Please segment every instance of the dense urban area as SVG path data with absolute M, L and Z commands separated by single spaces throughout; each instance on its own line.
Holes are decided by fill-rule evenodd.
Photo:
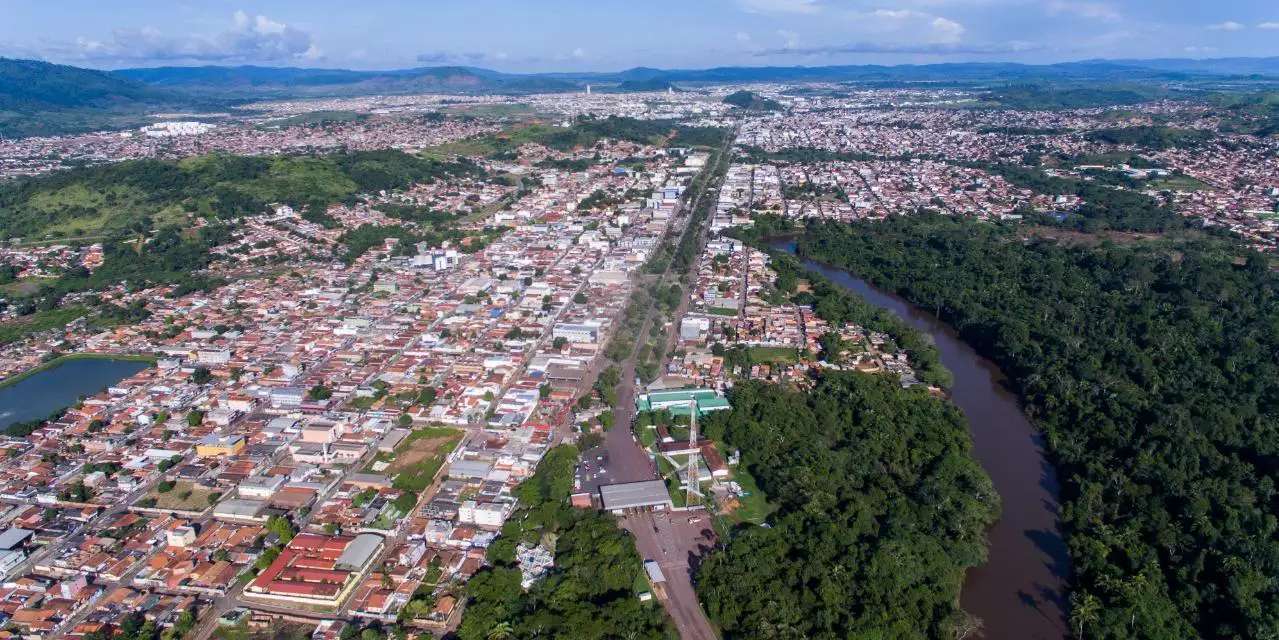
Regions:
M 1010 637 L 1005 612 L 1029 610 L 1024 638 L 1268 638 L 1279 634 L 1279 307 L 1274 258 L 1279 246 L 1279 104 L 1275 94 L 1223 90 L 1142 96 L 1021 89 L 996 96 L 970 87 L 807 81 L 608 88 L 498 96 L 441 93 L 276 100 L 237 105 L 224 114 L 159 117 L 139 128 L 0 139 L 0 638 L 213 638 L 941 638 Z M 978 418 L 961 401 L 972 375 L 955 370 L 933 332 L 868 300 L 839 278 L 847 276 L 953 328 L 1037 429 L 1023 434 L 1031 474 L 1008 482 L 993 465 L 1014 456 L 984 447 Z M 1050 526 L 1012 533 L 1046 581 L 997 582 L 984 572 L 1013 564 L 996 533 L 1020 515 L 1016 493 L 1033 489 Z

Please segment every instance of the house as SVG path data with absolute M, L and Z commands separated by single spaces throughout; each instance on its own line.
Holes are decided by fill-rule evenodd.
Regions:
M 236 455 L 245 448 L 246 444 L 245 438 L 240 435 L 227 435 L 214 433 L 204 437 L 198 443 L 196 449 L 197 457 L 212 457 Z

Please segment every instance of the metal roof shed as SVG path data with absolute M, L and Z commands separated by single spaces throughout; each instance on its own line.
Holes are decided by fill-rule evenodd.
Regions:
M 673 508 L 673 503 L 665 483 L 660 480 L 651 480 L 600 486 L 599 490 L 604 508 L 610 511 L 621 511 L 633 509 L 659 508 Z

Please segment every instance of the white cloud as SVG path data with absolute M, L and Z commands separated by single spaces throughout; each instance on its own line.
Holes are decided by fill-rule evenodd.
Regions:
M 931 22 L 932 33 L 940 42 L 956 42 L 965 31 L 965 27 L 961 24 L 955 21 L 942 17 L 936 17 Z
M 814 14 L 822 10 L 817 0 L 737 0 L 737 5 L 741 10 L 752 13 L 771 14 Z
M 586 58 L 586 53 L 584 49 L 580 47 L 577 47 L 571 52 L 570 57 L 578 60 Z
M 1010 41 L 1001 43 L 990 43 L 968 44 L 956 42 L 911 43 L 871 42 L 856 42 L 845 45 L 784 49 L 761 50 L 754 53 L 755 57 L 784 56 L 826 57 L 868 53 L 885 54 L 902 54 L 947 56 L 956 55 L 993 55 L 1022 53 L 1042 49 L 1043 45 L 1039 43 L 1020 41 Z
M 748 44 L 752 41 L 751 37 L 747 32 L 738 30 L 734 36 L 736 41 L 743 44 Z
M 114 30 L 108 38 L 77 37 L 74 42 L 50 45 L 46 57 L 71 61 L 85 61 L 110 64 L 127 64 L 181 62 L 274 62 L 292 60 L 321 60 L 324 52 L 314 43 L 310 34 L 262 15 L 252 16 L 241 10 L 232 13 L 229 27 L 211 34 L 183 36 L 167 36 L 158 29 L 148 26 L 137 29 Z
M 784 43 L 783 48 L 787 50 L 794 49 L 799 45 L 799 34 L 796 32 L 784 29 L 779 29 L 776 34 L 783 39 Z
M 1049 0 L 1045 6 L 1049 15 L 1071 14 L 1084 19 L 1104 21 L 1117 21 L 1122 18 L 1121 14 L 1115 9 L 1109 5 L 1095 2 L 1075 2 L 1071 0 Z
M 1279 30 L 1279 22 L 1268 21 L 1270 22 L 1263 22 L 1258 24 L 1256 28 L 1267 30 Z
M 490 53 L 478 52 L 464 52 L 434 51 L 426 53 L 418 54 L 415 58 L 417 62 L 435 65 L 453 64 L 472 65 L 483 63 L 498 62 L 506 60 L 508 56 L 503 52 Z M 568 59 L 568 56 L 560 56 L 559 59 Z
M 1218 51 L 1217 47 L 1207 46 L 1188 46 L 1184 48 L 1184 52 L 1191 53 L 1210 53 Z
M 912 10 L 904 9 L 899 10 L 879 9 L 874 11 L 871 15 L 882 18 L 898 19 L 911 18 L 923 18 L 928 17 L 927 14 Z
M 281 23 L 273 21 L 262 15 L 257 15 L 255 21 L 255 31 L 264 34 L 282 34 L 288 27 Z
M 1221 31 L 1236 31 L 1245 28 L 1242 24 L 1232 21 L 1223 22 L 1223 23 L 1208 25 L 1206 29 Z

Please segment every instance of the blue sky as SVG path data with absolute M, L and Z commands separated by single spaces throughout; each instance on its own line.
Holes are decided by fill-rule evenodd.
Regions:
M 203 64 L 252 64 L 373 69 L 460 64 L 510 71 L 617 70 L 633 67 L 694 68 L 723 65 L 806 65 L 994 60 L 1036 63 L 1093 58 L 1279 56 L 1279 0 L 609 0 L 185 0 L 0 0 L 0 54 L 99 68 Z

